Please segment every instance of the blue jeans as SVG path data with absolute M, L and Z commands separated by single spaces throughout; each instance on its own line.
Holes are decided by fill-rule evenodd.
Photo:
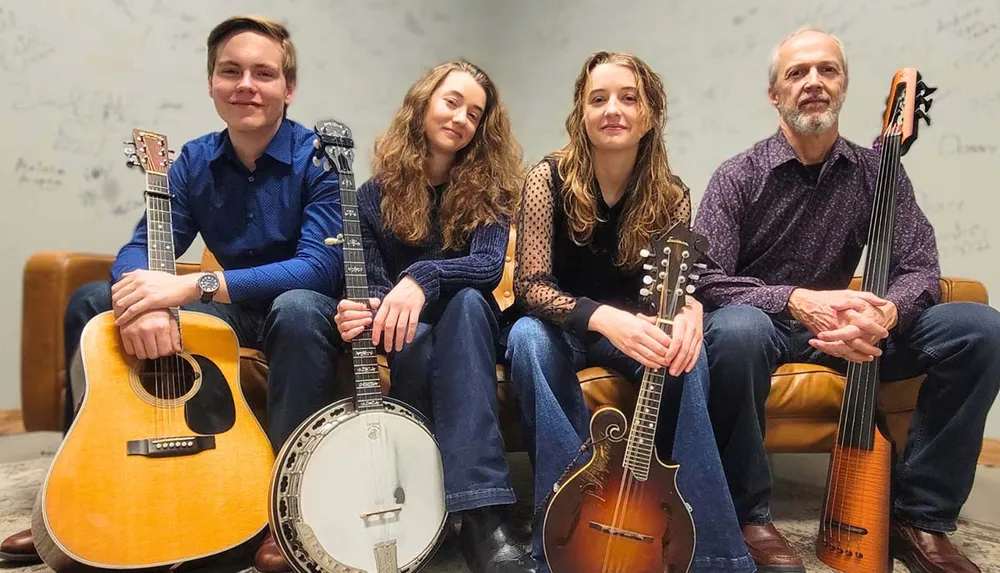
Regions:
M 924 311 L 906 331 L 893 330 L 886 342 L 879 366 L 882 382 L 892 382 L 926 374 L 911 422 L 907 447 L 896 464 L 893 478 L 894 516 L 901 521 L 931 531 L 954 531 L 956 519 L 972 488 L 987 415 L 1000 388 L 1000 313 L 984 304 L 958 302 L 935 305 Z M 778 365 L 789 362 L 804 362 L 825 365 L 846 373 L 846 361 L 825 354 L 808 345 L 811 333 L 797 321 L 774 319 L 755 307 L 736 305 L 712 311 L 706 317 L 705 338 L 712 381 L 709 406 L 728 481 L 741 523 L 765 524 L 770 522 L 771 477 L 764 448 L 765 408 L 772 372 Z
M 481 291 L 465 287 L 448 299 L 441 299 L 423 310 L 413 342 L 405 345 L 401 351 L 389 353 L 391 384 L 389 395 L 412 406 L 429 418 L 442 455 L 447 509 L 451 513 L 487 506 L 511 504 L 517 500 L 510 484 L 506 451 L 499 425 L 496 367 L 498 328 L 497 314 Z
M 508 359 L 529 444 L 529 454 L 535 469 L 535 494 L 536 514 L 532 546 L 533 558 L 544 564 L 542 541 L 542 504 L 554 484 L 577 455 L 582 444 L 589 436 L 590 413 L 585 403 L 576 372 L 588 366 L 601 366 L 610 368 L 633 382 L 640 380 L 644 370 L 640 364 L 621 352 L 602 336 L 586 344 L 551 323 L 532 317 L 524 317 L 517 320 L 509 331 L 506 342 Z M 728 491 L 707 411 L 708 371 L 703 352 L 694 369 L 680 378 L 667 378 L 655 437 L 657 452 L 662 460 L 672 459 L 679 463 L 678 488 L 692 507 L 697 539 L 692 571 L 756 571 L 755 566 L 744 543 Z
M 267 409 L 267 434 L 276 453 L 299 424 L 306 418 L 338 398 L 334 376 L 341 343 L 333 318 L 336 312 L 337 301 L 317 292 L 299 289 L 285 292 L 275 298 L 268 308 L 255 308 L 238 304 L 208 303 L 194 302 L 181 308 L 220 317 L 233 328 L 241 346 L 262 350 L 268 360 Z M 65 312 L 65 346 L 67 370 L 76 351 L 85 325 L 98 314 L 111 310 L 110 284 L 106 280 L 85 284 L 73 293 Z M 65 426 L 68 430 L 74 416 L 72 389 L 67 377 Z

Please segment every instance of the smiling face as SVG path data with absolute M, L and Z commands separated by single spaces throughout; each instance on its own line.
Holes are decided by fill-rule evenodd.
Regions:
M 845 63 L 838 43 L 830 35 L 810 31 L 794 36 L 782 45 L 778 52 L 776 64 L 776 80 L 769 90 L 770 100 L 778 111 L 782 121 L 786 126 L 803 135 L 815 135 L 823 133 L 837 125 L 840 110 L 846 97 L 846 83 Z
M 250 132 L 273 129 L 282 120 L 285 107 L 292 102 L 295 86 L 287 81 L 282 68 L 283 53 L 280 42 L 254 31 L 244 31 L 232 35 L 220 44 L 214 69 L 209 79 L 210 93 L 217 111 L 231 131 Z
M 423 127 L 428 146 L 432 152 L 453 155 L 467 146 L 472 140 L 483 118 L 487 104 L 486 90 L 467 72 L 455 70 L 449 73 L 431 95 L 424 118 Z
M 591 70 L 584 93 L 583 119 L 588 137 L 594 148 L 600 150 L 619 150 L 637 146 L 648 129 L 640 93 L 635 74 L 631 69 L 618 64 L 603 63 L 596 66 Z

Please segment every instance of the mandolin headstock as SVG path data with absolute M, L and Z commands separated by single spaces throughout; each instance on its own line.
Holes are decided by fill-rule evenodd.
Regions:
M 695 292 L 694 284 L 700 277 L 694 271 L 706 268 L 705 264 L 699 262 L 707 251 L 708 242 L 706 238 L 696 233 L 683 223 L 678 223 L 666 232 L 650 239 L 650 249 L 643 249 L 640 254 L 648 261 L 643 264 L 643 269 L 648 273 L 642 277 L 643 285 L 640 291 L 642 305 L 662 323 L 670 324 L 675 314 L 686 303 L 686 295 Z

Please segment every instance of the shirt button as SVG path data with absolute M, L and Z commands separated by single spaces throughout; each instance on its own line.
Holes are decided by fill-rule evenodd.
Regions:
M 254 218 L 254 214 L 253 212 L 249 212 L 247 215 L 248 220 L 249 219 L 253 219 Z
M 248 181 L 251 182 L 255 181 L 254 180 L 254 175 L 253 177 L 252 175 L 248 177 Z

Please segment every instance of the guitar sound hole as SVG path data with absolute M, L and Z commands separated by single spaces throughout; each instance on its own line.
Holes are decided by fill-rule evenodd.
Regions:
M 161 400 L 173 400 L 183 397 L 194 387 L 196 372 L 188 361 L 178 356 L 168 356 L 151 360 L 147 359 L 140 361 L 136 370 L 136 374 L 143 389 L 151 395 Z

